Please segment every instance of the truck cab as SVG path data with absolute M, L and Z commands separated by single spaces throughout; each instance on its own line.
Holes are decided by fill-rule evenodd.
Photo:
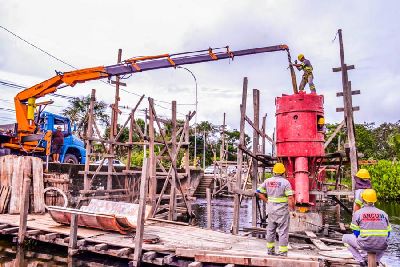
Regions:
M 73 129 L 70 120 L 66 117 L 48 112 L 41 112 L 39 120 L 39 131 L 44 133 L 49 130 L 56 131 L 56 128 L 60 126 L 64 135 L 64 144 L 61 151 L 60 158 L 60 162 L 66 163 L 77 164 L 85 164 L 85 153 L 84 142 L 73 134 Z M 41 146 L 45 147 L 45 142 L 41 142 Z

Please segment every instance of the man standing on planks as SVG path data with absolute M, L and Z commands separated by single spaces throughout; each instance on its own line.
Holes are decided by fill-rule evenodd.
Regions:
M 52 137 L 51 148 L 51 152 L 53 155 L 53 161 L 58 163 L 60 162 L 59 159 L 62 147 L 64 143 L 64 135 L 62 131 L 60 126 L 57 126 L 57 127 L 56 131 L 53 132 Z
M 282 163 L 276 163 L 273 168 L 274 176 L 266 180 L 258 187 L 256 192 L 260 199 L 261 199 L 267 203 L 268 223 L 266 240 L 267 238 L 267 243 L 268 255 L 276 255 L 275 248 L 275 238 L 277 232 L 279 238 L 278 242 L 279 246 L 279 256 L 287 256 L 288 249 L 289 229 L 289 208 L 294 211 L 295 202 L 291 186 L 288 180 L 284 178 L 285 168 Z
M 377 200 L 377 196 L 375 190 L 371 189 L 366 189 L 360 194 L 364 204 L 361 209 L 354 213 L 352 218 L 352 222 L 350 226 L 354 234 L 347 234 L 343 235 L 342 240 L 352 254 L 355 260 L 359 262 L 360 266 L 368 266 L 367 257 L 367 252 L 372 252 L 376 254 L 377 265 L 379 265 L 380 260 L 388 246 L 388 239 L 392 230 L 389 222 L 388 215 L 383 211 L 375 207 L 374 204 Z

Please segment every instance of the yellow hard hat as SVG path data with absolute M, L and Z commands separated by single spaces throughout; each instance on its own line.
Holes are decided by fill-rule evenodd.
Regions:
M 298 56 L 298 60 L 302 60 L 304 58 L 304 54 L 299 54 Z
M 365 189 L 361 194 L 362 199 L 366 202 L 371 203 L 375 203 L 377 200 L 377 195 L 375 190 L 371 189 Z
M 286 173 L 285 172 L 285 166 L 281 163 L 276 163 L 273 168 L 273 173 L 280 174 Z
M 367 169 L 361 169 L 356 173 L 356 177 L 363 179 L 370 179 L 370 175 Z
M 325 120 L 324 117 L 320 117 L 318 120 L 318 124 L 322 125 L 325 124 Z

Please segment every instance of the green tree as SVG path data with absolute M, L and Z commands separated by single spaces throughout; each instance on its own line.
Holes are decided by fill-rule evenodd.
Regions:
M 82 137 L 86 132 L 88 128 L 89 111 L 90 101 L 90 95 L 86 96 L 78 97 L 69 100 L 69 106 L 65 108 L 62 112 L 62 114 L 70 119 L 72 123 L 77 125 L 77 131 L 79 136 Z M 101 101 L 96 101 L 94 104 L 94 119 L 102 125 L 107 126 L 109 125 L 109 116 L 106 112 L 107 106 L 108 106 L 105 102 Z

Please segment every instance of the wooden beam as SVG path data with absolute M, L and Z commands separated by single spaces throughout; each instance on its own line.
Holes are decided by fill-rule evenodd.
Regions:
M 116 85 L 118 82 L 119 86 L 125 86 L 123 87 L 127 86 L 127 84 L 123 82 L 117 81 L 119 82 L 112 80 L 111 79 L 111 84 L 112 84 Z
M 324 144 L 324 145 L 325 150 L 337 134 L 342 128 L 345 124 L 345 123 L 344 119 L 337 127 L 332 134 Z
M 360 109 L 360 107 L 358 106 L 354 106 L 353 108 L 352 106 L 352 111 L 359 111 Z M 344 112 L 345 110 L 345 108 L 336 108 L 336 112 Z
M 211 190 L 210 188 L 206 188 L 206 192 L 207 206 L 207 229 L 211 229 L 212 227 L 212 221 L 211 204 Z
M 252 143 L 253 150 L 253 154 L 256 155 L 259 153 L 259 138 L 260 134 L 262 134 L 259 130 L 259 126 L 260 104 L 260 93 L 258 89 L 253 89 L 253 109 L 254 121 L 253 119 L 254 124 L 253 137 L 253 145 Z M 253 161 L 252 172 L 252 190 L 256 192 L 258 181 L 258 163 L 257 159 L 253 158 L 252 161 Z M 252 225 L 253 227 L 257 226 L 257 199 L 255 195 L 252 200 Z
M 351 95 L 357 95 L 361 94 L 361 91 L 359 90 L 352 90 L 351 93 Z M 338 97 L 342 97 L 344 95 L 343 92 L 337 92 L 336 95 Z
M 27 222 L 29 207 L 29 198 L 30 191 L 31 179 L 27 177 L 24 178 L 22 198 L 20 205 L 20 217 L 19 230 L 17 226 L 18 236 L 18 245 L 21 246 L 24 244 L 25 236 L 26 236 Z M 25 164 L 26 165 L 27 165 L 32 162 L 29 160 L 28 162 L 24 162 Z M 7 228 L 1 230 L 3 234 Z M 24 167 L 24 172 L 25 170 L 25 166 L 22 167 Z
M 174 171 L 177 167 L 175 154 L 177 153 L 176 141 L 177 135 L 176 126 L 177 108 L 176 101 L 172 101 L 172 118 L 171 123 L 172 128 L 171 141 L 172 142 L 171 147 L 171 156 L 172 154 L 171 162 L 172 168 Z M 171 220 L 175 220 L 175 216 L 176 196 L 176 186 L 177 172 L 173 171 L 172 174 L 171 180 L 170 195 L 169 208 L 168 219 Z
M 142 169 L 142 173 L 140 182 L 139 201 L 139 207 L 138 214 L 136 231 L 135 240 L 135 247 L 133 260 L 134 266 L 140 266 L 141 262 L 142 251 L 143 239 L 144 229 L 145 215 L 147 188 L 147 181 L 150 173 L 149 171 L 150 163 L 146 157 L 143 161 Z
M 355 66 L 353 65 L 345 65 L 346 70 L 351 70 L 355 69 Z M 342 71 L 342 68 L 340 67 L 335 67 L 337 68 L 332 68 L 333 73 L 334 72 L 338 72 Z
M 72 256 L 72 255 L 76 254 L 77 244 L 77 239 L 78 221 L 78 217 L 79 215 L 75 213 L 72 213 L 71 215 L 70 232 L 70 236 L 68 247 L 68 255 Z
M 285 266 L 308 267 L 318 267 L 320 266 L 318 261 L 296 259 L 280 257 L 268 256 L 270 257 L 264 257 L 237 255 L 213 254 L 200 254 L 195 256 L 195 260 L 198 262 L 205 262 L 223 264 L 233 264 L 249 266 Z
M 240 121 L 240 130 L 239 145 L 245 145 L 245 122 L 246 110 L 247 96 L 248 78 L 244 77 L 243 81 L 242 102 L 240 106 L 240 112 L 241 116 Z M 240 197 L 237 193 L 234 196 L 234 209 L 233 220 L 231 229 L 233 234 L 237 236 L 239 228 L 240 212 Z M 237 155 L 237 160 L 236 183 L 236 188 L 241 188 L 242 173 L 243 155 L 243 151 L 238 148 Z

